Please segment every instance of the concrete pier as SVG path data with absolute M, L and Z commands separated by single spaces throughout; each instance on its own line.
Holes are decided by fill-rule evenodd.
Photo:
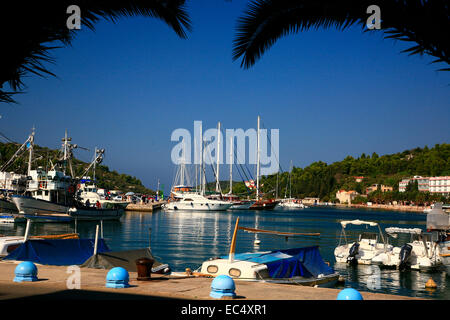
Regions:
M 166 203 L 166 201 L 159 201 L 157 202 L 152 202 L 144 204 L 134 204 L 132 203 L 128 204 L 126 208 L 124 209 L 127 211 L 132 211 L 147 212 L 151 212 L 153 211 L 161 208 L 162 204 Z
M 108 270 L 84 268 L 80 268 L 80 289 L 68 289 L 68 279 L 75 274 L 66 267 L 38 265 L 38 277 L 39 281 L 26 283 L 17 283 L 13 282 L 15 268 L 19 262 L 0 261 L 0 300 L 6 300 L 22 298 L 34 300 L 49 299 L 78 299 L 82 300 L 93 299 L 97 300 L 126 299 L 136 300 L 173 299 L 202 300 L 214 300 L 209 296 L 212 278 L 200 278 L 153 275 L 151 281 L 136 281 L 137 276 L 136 272 L 130 272 L 130 288 L 116 289 L 105 288 L 105 281 Z M 243 300 L 335 300 L 341 289 L 318 288 L 301 286 L 235 281 L 237 294 L 236 301 Z M 365 300 L 409 300 L 414 298 L 392 295 L 367 292 L 360 292 Z

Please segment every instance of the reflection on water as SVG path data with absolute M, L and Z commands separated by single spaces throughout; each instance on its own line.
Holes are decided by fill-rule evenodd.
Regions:
M 334 264 L 334 249 L 338 244 L 341 231 L 339 221 L 358 219 L 379 222 L 382 229 L 391 226 L 409 228 L 416 227 L 425 228 L 426 216 L 422 214 L 367 210 L 323 208 L 311 208 L 298 211 L 244 211 L 222 212 L 170 212 L 158 211 L 154 213 L 142 212 L 126 212 L 120 221 L 103 221 L 103 230 L 105 241 L 112 250 L 121 250 L 147 247 L 151 239 L 152 253 L 176 271 L 183 271 L 187 268 L 196 269 L 207 259 L 228 254 L 237 216 L 241 226 L 286 232 L 306 233 L 319 232 L 321 237 L 310 237 L 286 238 L 270 235 L 249 233 L 239 230 L 237 237 L 236 252 L 250 252 L 318 245 L 324 260 Z M 370 266 L 361 266 L 353 267 L 335 264 L 335 268 L 346 280 L 346 285 L 360 290 L 441 299 L 450 299 L 449 279 L 444 272 L 431 274 L 411 271 L 401 273 L 395 270 L 381 270 L 379 288 L 374 288 L 369 281 L 373 273 Z M 30 235 L 78 232 L 82 238 L 95 238 L 95 222 L 78 222 L 77 224 L 39 223 L 32 224 Z M 0 225 L 0 235 L 24 235 L 25 224 L 15 224 L 11 226 Z M 348 226 L 347 236 L 355 238 L 366 227 L 358 226 Z M 425 289 L 425 284 L 431 275 L 439 288 L 431 292 Z M 403 237 L 389 240 L 392 245 L 400 245 L 410 239 Z M 255 240 L 260 240 L 260 244 L 255 246 Z

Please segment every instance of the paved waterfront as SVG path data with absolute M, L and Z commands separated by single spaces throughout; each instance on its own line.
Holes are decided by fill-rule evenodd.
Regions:
M 67 280 L 70 275 L 65 267 L 37 265 L 39 281 L 30 283 L 13 283 L 14 271 L 18 262 L 0 262 L 0 300 L 21 298 L 30 299 L 79 299 L 83 300 L 90 299 L 174 299 L 213 300 L 209 296 L 212 279 L 204 278 L 183 278 L 168 276 L 153 275 L 153 280 L 144 282 L 136 280 L 137 274 L 130 272 L 130 282 L 131 287 L 122 289 L 111 289 L 105 287 L 105 281 L 108 270 L 81 268 L 81 290 L 75 289 L 71 290 L 67 289 Z M 337 295 L 341 289 L 316 288 L 299 286 L 236 281 L 236 288 L 237 300 L 336 300 Z M 361 292 L 365 300 L 409 300 L 415 298 L 377 293 Z

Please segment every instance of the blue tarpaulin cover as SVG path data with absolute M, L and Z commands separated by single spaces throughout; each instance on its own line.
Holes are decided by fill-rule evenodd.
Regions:
M 333 274 L 334 270 L 323 261 L 318 246 L 289 249 L 255 253 L 243 253 L 234 255 L 234 260 L 243 260 L 267 265 L 270 277 L 275 279 L 280 278 L 304 277 L 307 278 L 316 277 L 321 274 L 326 275 Z M 227 259 L 228 255 L 221 258 Z
M 29 261 L 46 265 L 80 265 L 82 264 L 93 255 L 95 240 L 93 239 L 53 239 L 49 240 L 28 240 L 12 252 L 7 256 L 2 259 L 7 260 Z M 110 250 L 103 239 L 99 239 L 98 242 L 97 253 L 109 252 Z

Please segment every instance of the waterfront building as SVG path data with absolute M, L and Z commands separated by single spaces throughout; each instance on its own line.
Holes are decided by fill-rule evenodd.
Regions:
M 355 176 L 353 177 L 355 180 L 355 182 L 359 183 L 363 181 L 365 177 L 363 176 Z
M 393 187 L 385 185 L 382 185 L 374 184 L 366 188 L 366 194 L 370 194 L 368 193 L 378 190 L 379 188 L 381 192 L 386 192 L 393 191 Z
M 359 193 L 353 190 L 348 191 L 344 190 L 339 190 L 336 194 L 336 198 L 341 202 L 339 203 L 344 203 L 351 204 L 351 201 L 354 200 L 355 197 L 359 195 Z
M 430 193 L 439 194 L 446 196 L 450 196 L 450 176 L 443 176 L 441 177 L 430 177 L 429 180 L 429 191 Z
M 399 192 L 405 192 L 408 184 L 417 181 L 418 183 L 418 190 L 422 192 L 428 192 L 436 194 L 441 194 L 445 196 L 450 195 L 450 176 L 432 177 L 427 177 L 415 176 L 412 178 L 407 178 L 400 181 L 399 186 Z

